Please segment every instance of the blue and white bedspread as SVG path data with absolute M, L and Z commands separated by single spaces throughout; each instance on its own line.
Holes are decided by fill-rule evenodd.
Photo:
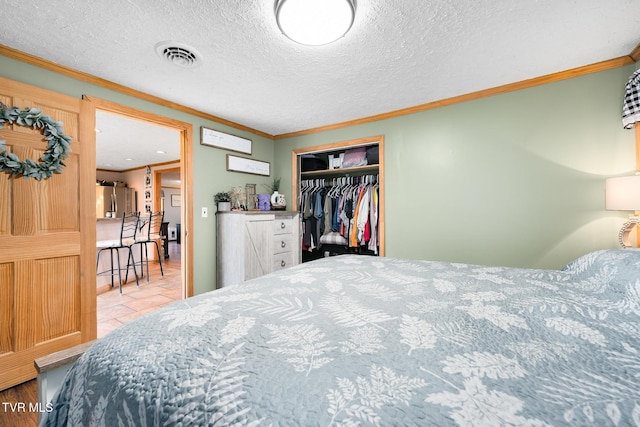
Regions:
M 75 363 L 54 401 L 55 410 L 44 421 L 43 425 L 100 426 L 233 426 L 527 426 L 568 425 L 619 426 L 640 425 L 640 250 L 605 250 L 584 255 L 560 271 L 534 270 L 360 256 L 326 258 L 172 304 L 120 328 L 98 342 Z

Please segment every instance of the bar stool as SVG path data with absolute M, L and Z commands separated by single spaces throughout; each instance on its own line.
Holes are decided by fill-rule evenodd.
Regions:
M 147 284 L 149 281 L 149 261 L 147 244 L 151 243 L 155 244 L 159 264 L 160 264 L 161 275 L 164 276 L 162 261 L 162 257 L 159 246 L 158 241 L 164 239 L 161 232 L 164 215 L 164 211 L 152 212 L 148 217 L 143 217 L 139 218 L 138 235 L 135 240 L 135 244 L 140 244 L 140 260 L 141 272 L 144 272 L 144 268 L 146 264 L 146 276 Z
M 108 250 L 110 253 L 110 262 L 111 268 L 101 272 L 97 272 L 97 276 L 111 275 L 111 287 L 114 288 L 114 278 L 117 274 L 120 294 L 122 294 L 122 290 L 121 269 L 119 251 L 121 249 L 126 249 L 128 252 L 128 257 L 126 270 L 125 283 L 128 279 L 128 273 L 130 264 L 132 264 L 137 286 L 139 286 L 138 277 L 135 267 L 135 261 L 133 257 L 132 247 L 136 242 L 136 235 L 138 228 L 139 216 L 139 212 L 132 212 L 123 214 L 119 239 L 97 241 L 96 246 L 98 250 L 96 264 L 96 269 L 98 268 L 101 252 Z M 117 262 L 117 268 L 114 268 L 114 253 L 115 251 Z

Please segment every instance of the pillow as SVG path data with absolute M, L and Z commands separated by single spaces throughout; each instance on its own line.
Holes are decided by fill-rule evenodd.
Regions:
M 596 264 L 608 264 L 621 265 L 624 270 L 630 270 L 640 277 L 640 248 L 636 249 L 610 249 L 600 250 L 585 254 L 570 262 L 561 270 L 564 271 L 577 273 L 581 271 L 585 271 L 591 268 Z
M 585 290 L 589 289 L 603 291 L 608 288 L 614 292 L 624 291 L 624 288 L 640 286 L 640 249 L 610 249 L 595 251 L 584 255 L 567 264 L 562 270 L 570 274 L 571 281 Z

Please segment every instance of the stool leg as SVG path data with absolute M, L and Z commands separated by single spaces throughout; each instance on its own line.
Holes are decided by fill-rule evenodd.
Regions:
M 161 275 L 164 276 L 162 262 L 162 255 L 161 257 L 159 246 L 157 241 L 154 241 L 156 248 L 159 262 L 161 271 Z
M 144 274 L 144 267 L 143 265 L 144 261 L 143 246 L 146 244 L 144 243 L 140 243 L 140 256 L 141 274 Z M 148 268 L 147 271 L 147 282 L 149 281 L 149 277 Z
M 129 258 L 131 261 L 132 266 L 134 271 L 134 274 L 136 282 L 136 286 L 139 287 L 139 282 L 135 264 L 135 260 L 133 255 L 132 246 L 128 247 L 129 253 Z M 128 270 L 127 268 L 127 272 L 128 274 Z
M 121 267 L 119 253 L 119 249 L 115 248 L 116 255 L 118 268 L 118 275 L 119 291 L 121 295 L 122 293 L 122 288 L 121 271 Z
M 125 273 L 125 283 L 128 283 L 128 274 L 130 266 L 131 261 L 131 257 L 128 256 L 127 263 L 127 265 Z M 135 267 L 135 259 L 134 261 L 134 267 Z M 134 268 L 134 272 L 135 272 L 135 268 Z
M 113 290 L 114 284 L 114 272 L 113 253 L 113 248 L 111 248 L 109 249 L 110 253 L 110 257 L 111 273 L 111 286 Z
M 148 284 L 149 282 L 149 276 L 150 278 L 149 271 L 149 265 L 148 250 L 147 243 L 144 243 L 144 251 L 145 253 L 144 258 L 144 262 L 146 266 L 146 273 L 147 277 L 146 278 Z

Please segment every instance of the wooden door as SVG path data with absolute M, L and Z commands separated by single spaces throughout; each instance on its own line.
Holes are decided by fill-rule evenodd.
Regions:
M 36 358 L 94 339 L 96 335 L 95 216 L 95 112 L 90 102 L 59 94 L 6 79 L 0 78 L 0 101 L 10 108 L 36 107 L 55 120 L 63 122 L 64 134 L 71 137 L 71 150 L 62 173 L 41 181 L 16 177 L 0 172 L 0 390 L 34 378 L 36 374 L 33 362 Z M 28 158 L 38 161 L 46 148 L 41 132 L 22 125 L 6 125 L 0 132 L 0 138 L 6 141 L 7 150 L 14 153 L 22 160 Z

